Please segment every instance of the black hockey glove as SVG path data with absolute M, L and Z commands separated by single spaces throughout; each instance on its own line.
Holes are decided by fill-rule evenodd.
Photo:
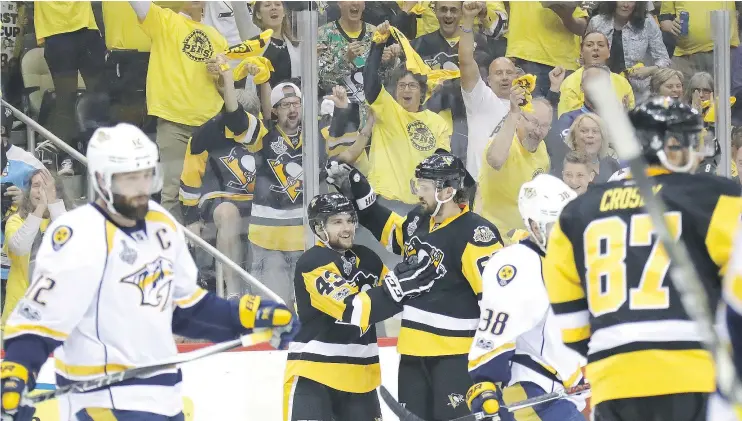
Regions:
M 429 291 L 433 287 L 435 280 L 442 276 L 438 271 L 431 258 L 424 251 L 417 255 L 409 257 L 407 260 L 397 264 L 393 271 L 387 273 L 383 281 L 386 290 L 393 300 L 400 303 Z
M 326 164 L 325 169 L 327 173 L 326 181 L 336 187 L 338 191 L 353 201 L 358 210 L 364 210 L 373 204 L 376 199 L 376 195 L 368 181 L 362 173 L 352 166 L 331 157 Z

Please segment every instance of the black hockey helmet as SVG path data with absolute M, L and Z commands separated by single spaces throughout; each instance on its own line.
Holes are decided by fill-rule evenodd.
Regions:
M 419 164 L 415 167 L 415 178 L 431 180 L 435 181 L 438 188 L 452 187 L 457 190 L 463 190 L 468 188 L 474 186 L 475 182 L 472 176 L 468 173 L 462 160 L 450 152 L 443 149 L 437 149 L 432 155 L 426 158 Z
M 675 138 L 680 144 L 669 147 L 678 149 L 687 148 L 696 148 L 700 134 L 703 129 L 703 120 L 701 114 L 693 108 L 677 99 L 659 96 L 653 97 L 642 103 L 629 112 L 629 117 L 636 131 L 638 138 L 642 145 L 644 155 L 650 163 L 659 164 L 670 167 L 666 161 L 664 151 L 665 145 L 668 139 Z
M 324 229 L 324 225 L 329 217 L 341 213 L 346 213 L 350 214 L 353 220 L 357 222 L 357 216 L 354 206 L 348 198 L 341 194 L 336 192 L 332 192 L 318 195 L 312 198 L 308 206 L 307 211 L 310 227 L 315 234 L 318 235 L 318 230 Z

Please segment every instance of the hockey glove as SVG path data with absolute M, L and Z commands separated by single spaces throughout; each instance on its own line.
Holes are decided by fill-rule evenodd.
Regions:
M 358 210 L 364 210 L 373 204 L 376 199 L 376 195 L 368 181 L 362 173 L 352 166 L 333 158 L 331 158 L 327 163 L 325 168 L 327 172 L 327 182 L 335 186 L 340 193 L 353 200 Z
M 299 331 L 301 326 L 298 318 L 294 317 L 291 323 L 285 326 L 273 329 L 273 337 L 270 341 L 270 343 L 275 349 L 279 350 L 283 350 L 287 348 L 289 344 L 293 339 Z
M 2 405 L 1 412 L 3 421 L 31 421 L 36 409 L 32 406 L 26 406 L 21 404 L 22 399 L 34 385 L 33 378 L 29 382 L 29 373 L 27 368 L 20 364 L 4 360 L 0 366 L 0 376 L 2 395 Z
M 430 290 L 435 282 L 441 275 L 437 272 L 432 260 L 426 253 L 422 252 L 396 265 L 393 271 L 387 273 L 383 281 L 386 290 L 393 300 L 400 303 Z
M 269 300 L 265 300 L 258 296 L 248 294 L 241 298 L 239 304 L 239 318 L 242 326 L 248 329 L 259 328 L 271 328 L 289 326 L 293 322 L 294 316 L 285 305 Z
M 499 414 L 500 418 L 508 419 L 503 416 L 509 412 L 504 407 L 502 397 L 502 393 L 499 387 L 491 382 L 481 382 L 475 384 L 469 388 L 466 397 L 467 404 L 472 413 L 480 412 L 484 412 L 488 415 L 494 415 Z

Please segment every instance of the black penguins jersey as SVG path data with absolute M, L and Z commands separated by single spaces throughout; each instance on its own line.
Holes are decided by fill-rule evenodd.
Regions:
M 377 255 L 365 246 L 355 245 L 343 254 L 318 244 L 305 252 L 297 263 L 294 281 L 297 311 L 302 327 L 289 348 L 285 377 L 286 382 L 293 376 L 305 377 L 337 390 L 356 393 L 364 393 L 376 389 L 381 383 L 381 375 L 376 334 L 374 323 L 384 320 L 402 311 L 402 306 L 391 299 L 379 284 L 388 271 Z
M 563 342 L 589 359 L 585 374 L 592 385 L 592 404 L 618 399 L 681 393 L 711 392 L 715 388 L 712 356 L 702 348 L 703 335 L 685 312 L 678 293 L 669 277 L 670 260 L 655 235 L 650 217 L 633 179 L 625 179 L 592 187 L 565 207 L 551 232 L 543 270 L 549 298 L 561 329 Z M 739 224 L 742 205 L 739 186 L 731 180 L 704 174 L 670 173 L 652 168 L 650 172 L 655 183 L 654 193 L 662 198 L 667 208 L 666 220 L 672 234 L 683 241 L 706 289 L 712 310 L 716 308 L 721 293 L 721 277 L 728 263 L 733 234 Z
M 499 231 L 493 224 L 464 207 L 460 213 L 438 224 L 428 215 L 422 213 L 420 207 L 415 208 L 404 218 L 379 204 L 375 203 L 359 212 L 359 221 L 384 245 L 395 253 L 409 256 L 421 249 L 432 250 L 434 265 L 443 267 L 445 274 L 435 282 L 430 291 L 405 302 L 397 348 L 401 355 L 422 356 L 463 355 L 468 354 L 479 320 L 478 300 L 481 299 L 482 285 L 481 275 L 485 265 L 492 253 L 503 246 Z

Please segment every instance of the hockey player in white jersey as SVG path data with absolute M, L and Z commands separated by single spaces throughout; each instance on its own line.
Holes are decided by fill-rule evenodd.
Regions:
M 495 252 L 486 264 L 483 274 L 483 293 L 480 322 L 469 355 L 469 371 L 474 383 L 467 393 L 466 401 L 473 412 L 483 411 L 489 414 L 498 414 L 503 421 L 539 419 L 546 421 L 585 421 L 580 411 L 585 407 L 584 398 L 576 397 L 557 400 L 510 413 L 502 405 L 567 388 L 583 382 L 580 356 L 562 344 L 561 332 L 555 323 L 544 284 L 541 267 L 549 231 L 565 205 L 577 196 L 573 190 L 560 180 L 544 173 L 521 186 L 518 202 L 520 213 L 530 234 L 529 238 Z
M 53 350 L 58 386 L 99 377 L 132 368 L 160 362 L 178 353 L 173 334 L 216 341 L 231 340 L 256 328 L 274 328 L 274 346 L 284 347 L 298 330 L 298 324 L 286 306 L 250 295 L 243 296 L 239 301 L 227 301 L 196 286 L 197 269 L 188 251 L 183 230 L 169 213 L 149 198 L 162 187 L 157 147 L 141 130 L 129 124 L 97 129 L 90 140 L 87 153 L 89 176 L 97 194 L 95 201 L 67 213 L 49 225 L 38 252 L 31 285 L 5 326 L 5 358 L 1 368 L 3 421 L 31 421 L 34 408 L 23 405 L 23 396 L 34 388 L 39 369 Z M 95 391 L 68 395 L 72 413 L 79 420 L 183 421 L 180 370 L 173 368 L 129 380 Z

